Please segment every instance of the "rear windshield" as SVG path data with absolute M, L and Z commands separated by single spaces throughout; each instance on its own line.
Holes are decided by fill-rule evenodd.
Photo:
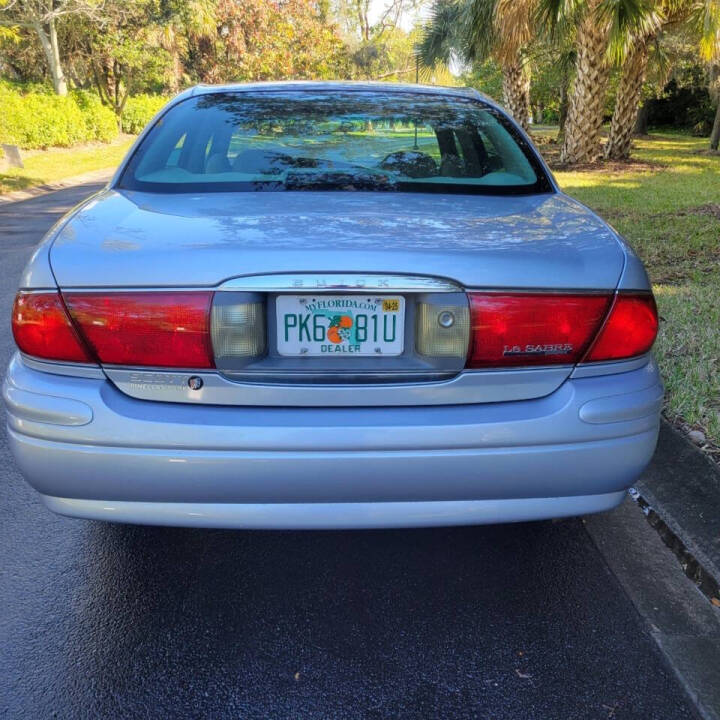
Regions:
M 133 155 L 118 185 L 122 188 L 160 193 L 283 190 L 389 190 L 435 192 L 498 193 L 506 194 L 547 191 L 550 185 L 534 154 L 517 130 L 499 112 L 481 102 L 467 98 L 411 93 L 341 91 L 331 92 L 258 92 L 211 93 L 186 100 L 171 108 L 154 126 Z

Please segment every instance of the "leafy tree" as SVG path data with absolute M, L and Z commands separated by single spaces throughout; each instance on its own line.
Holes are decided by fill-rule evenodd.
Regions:
M 0 0 L 0 26 L 12 28 L 29 28 L 35 33 L 43 50 L 55 92 L 60 95 L 67 95 L 68 89 L 67 82 L 61 60 L 57 29 L 57 24 L 60 19 L 97 18 L 99 14 L 99 3 L 95 0 Z
M 567 111 L 567 107 L 574 60 L 574 53 L 571 42 L 549 43 L 544 37 L 532 44 L 529 60 L 532 66 L 532 83 L 530 97 L 536 123 L 547 122 L 557 122 L 560 126 L 560 134 L 562 134 Z
M 491 58 L 479 63 L 477 63 L 462 75 L 463 84 L 475 88 L 486 95 L 498 102 L 503 102 L 503 82 L 502 71 L 498 64 Z
M 386 30 L 381 36 L 359 44 L 351 44 L 349 55 L 351 64 L 350 71 L 351 77 L 359 79 L 412 82 L 417 79 L 423 82 L 437 82 L 437 72 L 442 73 L 443 80 L 453 85 L 453 80 L 438 67 L 429 68 L 418 64 L 416 46 L 421 37 L 419 29 L 407 32 L 400 28 L 392 28 Z
M 333 13 L 346 38 L 352 38 L 362 43 L 369 43 L 374 40 L 379 40 L 388 31 L 400 28 L 403 17 L 417 8 L 420 0 L 386 0 L 377 18 L 371 19 L 372 0 L 334 0 L 332 7 Z
M 47 63 L 45 56 L 33 30 L 26 28 L 12 28 L 2 26 L 0 30 L 0 76 L 21 82 L 42 83 L 48 74 Z
M 170 54 L 160 46 L 159 6 L 155 0 L 105 0 L 101 21 L 86 22 L 73 28 L 77 41 L 76 55 L 97 91 L 103 104 L 110 107 L 119 118 L 130 95 L 149 90 L 157 91 L 164 89 L 170 62 Z
M 170 92 L 177 93 L 183 84 L 194 80 L 189 72 L 191 49 L 216 35 L 218 23 L 215 0 L 159 0 L 157 23 L 158 28 L 157 41 L 164 50 L 168 52 L 171 61 L 167 85 Z
M 342 76 L 347 72 L 348 58 L 341 40 L 334 29 L 321 21 L 318 4 L 309 0 L 217 0 L 215 11 L 217 30 L 211 41 L 204 43 L 195 63 L 200 79 L 207 82 L 221 82 L 255 80 L 328 78 Z
M 418 67 L 415 47 L 420 38 L 420 30 L 416 27 L 409 31 L 403 27 L 405 19 L 417 10 L 421 0 L 387 0 L 378 10 L 378 5 L 374 5 L 375 15 L 370 14 L 373 7 L 371 0 L 334 0 L 331 6 L 333 15 L 340 29 L 343 40 L 348 49 L 350 61 L 350 74 L 352 78 L 379 80 L 414 80 L 418 72 L 424 82 L 445 82 L 452 85 L 455 81 L 444 66 Z

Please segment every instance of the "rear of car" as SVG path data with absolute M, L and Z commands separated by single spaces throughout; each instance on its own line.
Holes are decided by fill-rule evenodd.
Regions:
M 416 87 L 339 84 L 276 84 L 196 89 L 176 98 L 143 133 L 108 188 L 79 207 L 50 232 L 27 267 L 12 315 L 18 349 L 3 387 L 11 448 L 25 477 L 53 511 L 77 517 L 158 524 L 259 528 L 390 527 L 517 521 L 594 512 L 614 507 L 653 455 L 663 391 L 651 349 L 658 328 L 655 305 L 642 264 L 616 233 L 586 208 L 562 194 L 528 140 L 500 109 L 473 93 Z

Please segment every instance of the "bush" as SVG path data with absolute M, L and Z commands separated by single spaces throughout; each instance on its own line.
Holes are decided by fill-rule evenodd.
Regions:
M 103 105 L 96 93 L 85 91 L 74 91 L 72 95 L 83 113 L 88 137 L 104 142 L 109 142 L 116 138 L 119 132 L 117 118 L 111 109 Z
M 673 127 L 693 130 L 693 134 L 704 136 L 710 135 L 714 118 L 714 104 L 710 98 L 704 68 L 694 65 L 683 69 L 668 82 L 659 98 L 651 98 L 646 101 L 648 106 L 648 124 L 653 127 Z
M 78 91 L 62 97 L 36 87 L 26 93 L 13 84 L 0 82 L 0 142 L 15 144 L 25 149 L 44 148 L 52 146 L 70 146 L 77 143 L 98 140 L 107 142 L 118 136 L 117 122 L 111 110 L 102 106 L 98 98 L 91 93 Z
M 140 133 L 158 111 L 167 103 L 168 99 L 162 96 L 154 95 L 143 94 L 128 98 L 122 115 L 121 126 L 124 133 L 136 134 Z

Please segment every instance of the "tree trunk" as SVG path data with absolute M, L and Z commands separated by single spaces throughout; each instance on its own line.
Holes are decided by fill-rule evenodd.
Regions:
M 645 101 L 639 109 L 636 120 L 634 130 L 634 135 L 648 135 L 648 126 L 650 107 L 650 99 L 646 99 Z
M 182 84 L 183 70 L 183 66 L 179 49 L 175 41 L 170 51 L 172 68 L 170 86 L 170 91 L 174 94 L 178 93 Z
M 565 63 L 564 65 L 561 80 L 560 90 L 559 113 L 559 134 L 563 135 L 564 133 L 568 110 L 568 95 L 570 80 L 569 72 Z
M 710 142 L 710 149 L 717 151 L 720 145 L 720 97 L 719 95 L 714 121 L 713 128 L 711 133 Z
M 629 160 L 632 141 L 632 137 L 638 113 L 640 99 L 648 62 L 648 41 L 639 39 L 633 47 L 625 61 L 619 86 L 611 126 L 610 135 L 604 151 L 605 159 L 618 160 Z
M 67 95 L 68 89 L 65 75 L 61 63 L 59 51 L 59 47 L 55 23 L 52 19 L 49 24 L 49 36 L 52 55 L 52 71 L 55 90 L 59 95 Z
M 609 22 L 601 18 L 598 9 L 603 0 L 588 0 L 586 13 L 577 30 L 577 44 L 576 76 L 573 91 L 570 100 L 561 155 L 561 162 L 569 164 L 592 162 L 598 158 L 600 152 L 599 136 L 603 118 L 605 97 L 609 75 L 609 66 L 606 59 L 610 28 Z
M 45 54 L 52 81 L 54 90 L 58 95 L 65 96 L 68 92 L 66 80 L 60 59 L 57 35 L 54 20 L 50 20 L 45 26 L 39 23 L 34 24 L 33 27 L 40 41 L 42 47 Z
M 530 75 L 520 59 L 512 64 L 506 64 L 502 66 L 503 82 L 503 97 L 505 107 L 526 132 L 529 128 L 530 100 Z

